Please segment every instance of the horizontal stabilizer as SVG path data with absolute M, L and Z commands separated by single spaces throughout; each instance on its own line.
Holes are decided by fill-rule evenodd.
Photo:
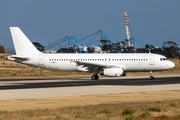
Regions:
M 10 60 L 22 63 L 23 62 L 29 60 L 29 58 L 23 56 L 11 55 L 12 56 L 8 56 L 7 59 Z

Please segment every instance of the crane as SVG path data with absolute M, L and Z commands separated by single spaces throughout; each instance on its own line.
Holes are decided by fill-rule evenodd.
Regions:
M 124 12 L 124 17 L 126 29 L 127 37 L 127 39 L 124 39 L 128 42 L 128 46 L 130 47 L 134 47 L 134 41 L 135 41 L 143 48 L 145 48 L 145 45 L 141 44 L 143 43 L 153 46 L 156 48 L 160 48 L 148 42 L 142 40 L 134 37 L 132 33 L 132 31 L 130 27 L 129 20 L 126 12 Z

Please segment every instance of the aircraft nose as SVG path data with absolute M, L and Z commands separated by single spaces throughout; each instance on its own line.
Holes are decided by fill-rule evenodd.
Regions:
M 174 68 L 175 66 L 175 64 L 174 63 L 170 61 L 169 66 L 170 68 Z

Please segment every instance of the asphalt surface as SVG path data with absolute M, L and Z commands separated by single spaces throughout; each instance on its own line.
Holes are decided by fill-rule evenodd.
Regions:
M 178 75 L 176 76 L 159 76 L 157 77 L 153 80 L 151 80 L 147 77 L 134 77 L 116 78 L 112 78 L 108 77 L 108 78 L 105 77 L 98 80 L 92 80 L 89 78 L 70 78 L 52 79 L 11 79 L 1 79 L 0 82 L 0 90 L 4 90 L 23 89 L 27 89 L 44 88 L 67 87 L 71 87 L 90 86 L 98 86 L 102 85 L 121 86 L 140 86 L 159 85 L 167 85 L 180 84 L 180 74 L 178 77 Z

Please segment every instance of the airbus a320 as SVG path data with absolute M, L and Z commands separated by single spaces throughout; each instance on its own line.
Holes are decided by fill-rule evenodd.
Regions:
M 71 54 L 71 53 L 64 54 L 64 53 L 60 54 L 60 53 L 53 54 L 43 53 L 36 49 L 36 48 L 30 41 L 24 33 L 17 27 L 10 27 L 10 30 L 16 53 L 16 55 L 12 55 L 7 57 L 8 60 L 11 60 L 20 63 L 45 69 L 64 71 L 76 71 L 89 72 L 94 73 L 91 77 L 91 79 L 96 80 L 100 79 L 99 78 L 98 74 L 106 76 L 115 77 L 121 77 L 126 75 L 126 72 L 133 71 L 137 72 L 138 71 L 161 71 L 171 69 L 175 66 L 175 64 L 167 59 L 166 57 L 158 54 L 146 53 L 98 53 L 100 54 L 95 53 L 89 54 L 91 53 L 75 53 Z M 150 79 L 154 79 L 154 75 L 150 74 Z

